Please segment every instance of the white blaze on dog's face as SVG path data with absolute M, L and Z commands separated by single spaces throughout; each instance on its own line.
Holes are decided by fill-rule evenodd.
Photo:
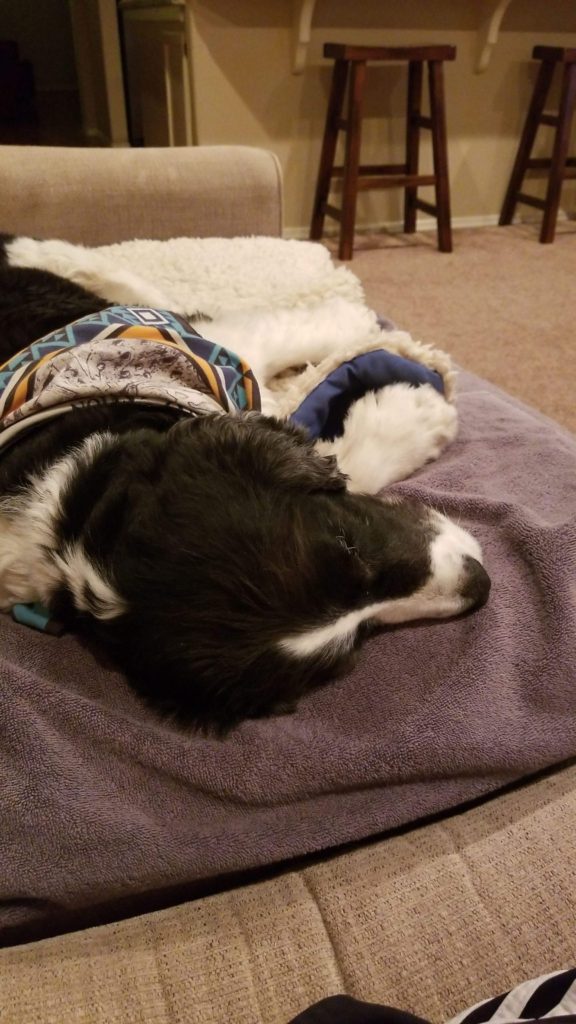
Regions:
M 431 525 L 438 531 L 430 541 L 430 575 L 424 586 L 408 597 L 384 603 L 375 616 L 379 621 L 388 624 L 399 623 L 422 618 L 446 618 L 455 616 L 484 601 L 488 596 L 490 581 L 482 565 L 482 552 L 479 544 L 473 536 L 453 521 L 435 511 L 429 510 Z
M 335 617 L 332 622 L 285 638 L 281 641 L 283 651 L 296 658 L 323 655 L 328 658 L 353 648 L 360 625 L 369 621 L 389 625 L 424 619 L 440 619 L 454 617 L 486 602 L 490 588 L 490 580 L 482 565 L 482 552 L 479 544 L 470 533 L 445 516 L 434 510 L 421 507 L 418 515 L 420 531 L 426 535 L 428 550 L 428 571 L 423 581 L 409 593 L 381 601 L 369 602 L 365 606 Z M 399 518 L 407 509 L 412 520 L 418 507 L 396 499 L 381 502 L 383 506 L 394 507 Z M 381 569 L 385 588 L 386 563 L 384 558 Z M 419 540 L 414 531 L 414 541 Z

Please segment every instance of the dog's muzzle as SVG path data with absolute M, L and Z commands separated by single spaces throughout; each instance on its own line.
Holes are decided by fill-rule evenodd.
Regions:
M 467 554 L 464 558 L 464 567 L 465 581 L 461 592 L 463 598 L 470 602 L 470 608 L 477 608 L 482 606 L 487 602 L 491 587 L 491 579 L 481 563 L 475 558 Z

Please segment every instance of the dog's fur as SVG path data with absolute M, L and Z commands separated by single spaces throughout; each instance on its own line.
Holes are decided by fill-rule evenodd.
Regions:
M 15 603 L 40 600 L 67 623 L 88 633 L 107 649 L 141 694 L 182 718 L 221 730 L 243 720 L 291 707 L 305 691 L 346 669 L 365 631 L 377 624 L 456 615 L 485 601 L 490 586 L 477 542 L 465 531 L 438 513 L 411 501 L 352 492 L 334 457 L 320 454 L 302 431 L 260 414 L 189 417 L 174 410 L 108 403 L 79 408 L 31 432 L 0 454 L 0 608 L 7 610 Z M 46 270 L 11 266 L 12 238 L 0 235 L 0 366 L 16 351 L 47 332 L 108 305 L 105 281 L 97 294 Z M 390 388 L 389 408 L 419 410 L 412 423 L 401 423 L 403 445 L 407 434 L 418 441 L 419 426 L 443 400 L 427 386 L 415 390 L 401 385 Z M 380 435 L 378 458 L 393 465 L 401 458 L 394 437 L 383 450 Z M 416 457 L 414 468 L 430 458 L 430 442 Z

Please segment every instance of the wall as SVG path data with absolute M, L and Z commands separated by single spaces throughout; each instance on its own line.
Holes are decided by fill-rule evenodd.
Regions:
M 80 101 L 84 136 L 88 144 L 99 145 L 109 145 L 111 136 L 110 116 L 106 91 L 104 60 L 104 44 L 98 3 L 94 0 L 69 0 L 73 29 L 79 84 Z
M 318 0 L 307 67 L 303 75 L 292 75 L 292 0 L 189 0 L 192 15 L 191 54 L 194 70 L 197 141 L 201 144 L 236 143 L 260 145 L 276 151 L 284 169 L 286 198 L 285 221 L 288 234 L 305 234 L 309 220 L 331 71 L 321 55 L 324 41 L 383 44 L 452 43 L 459 49 L 456 63 L 445 65 L 453 216 L 460 224 L 494 219 L 499 211 L 536 70 L 528 59 L 534 44 L 576 45 L 576 3 L 572 0 L 515 0 L 505 17 L 502 33 L 486 73 L 474 73 L 478 49 L 478 30 L 487 9 L 487 0 L 366 0 Z M 378 67 L 372 70 L 363 155 L 368 162 L 403 160 L 405 76 L 398 67 Z M 361 195 L 357 215 L 360 225 L 396 222 L 400 219 L 401 191 Z M 565 187 L 564 199 L 574 201 L 573 183 Z
M 29 60 L 33 63 L 36 86 L 39 91 L 64 90 L 75 90 L 77 85 L 69 10 L 67 0 L 0 0 L 0 38 L 16 40 L 19 45 L 21 57 Z

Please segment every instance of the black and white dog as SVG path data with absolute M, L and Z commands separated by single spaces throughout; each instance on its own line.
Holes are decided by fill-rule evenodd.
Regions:
M 0 448 L 0 608 L 8 612 L 16 603 L 41 601 L 55 617 L 95 638 L 125 672 L 137 691 L 154 705 L 199 725 L 224 730 L 244 719 L 291 708 L 302 694 L 346 669 L 366 632 L 376 625 L 455 616 L 486 602 L 490 585 L 476 540 L 438 512 L 408 500 L 352 492 L 334 457 L 320 456 L 304 432 L 261 413 L 188 415 L 178 408 L 114 401 L 79 406 L 19 435 L 16 442 Z M 118 295 L 100 295 L 48 271 L 13 265 L 14 239 L 0 235 L 0 369 L 20 349 L 53 330 L 110 305 Z M 381 461 L 398 454 L 380 449 Z

